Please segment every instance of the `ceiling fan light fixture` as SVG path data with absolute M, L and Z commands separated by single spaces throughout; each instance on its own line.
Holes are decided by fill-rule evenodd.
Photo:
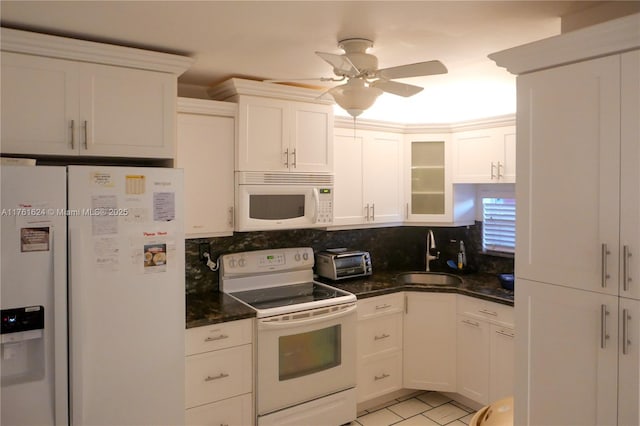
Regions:
M 367 85 L 363 79 L 353 78 L 346 83 L 334 88 L 329 91 L 337 104 L 355 118 L 374 104 L 378 96 L 384 92 L 381 89 Z

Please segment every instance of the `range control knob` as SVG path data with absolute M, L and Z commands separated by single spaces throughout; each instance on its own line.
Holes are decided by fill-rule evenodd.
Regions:
M 308 260 L 309 256 L 307 252 L 304 252 L 303 254 L 303 258 L 305 261 Z
M 301 256 L 300 253 L 296 253 L 294 257 L 295 261 L 299 262 L 301 260 Z
M 238 262 L 238 266 L 242 268 L 243 267 L 246 265 L 246 260 L 243 258 L 241 258 Z
M 231 258 L 230 260 L 229 258 L 229 265 L 231 268 L 235 268 L 237 262 L 235 258 Z

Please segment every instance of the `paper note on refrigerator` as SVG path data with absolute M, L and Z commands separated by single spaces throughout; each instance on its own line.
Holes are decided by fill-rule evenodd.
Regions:
M 91 201 L 91 210 L 89 211 L 92 221 L 92 235 L 96 236 L 103 235 L 118 234 L 118 216 L 111 213 L 117 211 L 117 197 L 114 195 L 93 195 Z
M 154 221 L 161 221 L 163 222 L 175 220 L 175 192 L 153 192 L 153 217 Z

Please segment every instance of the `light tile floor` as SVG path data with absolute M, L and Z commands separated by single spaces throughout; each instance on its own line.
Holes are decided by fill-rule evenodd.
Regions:
M 455 426 L 463 426 L 468 425 L 475 411 L 437 392 L 425 392 L 411 395 L 405 399 L 397 399 L 357 414 L 357 420 L 351 423 L 352 426 L 440 426 L 444 425 Z

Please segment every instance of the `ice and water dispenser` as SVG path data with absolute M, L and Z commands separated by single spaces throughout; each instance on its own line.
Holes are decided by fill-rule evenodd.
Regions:
M 1 310 L 1 360 L 2 364 L 1 373 L 2 384 L 7 385 L 31 381 L 40 380 L 44 377 L 45 371 L 44 335 L 45 319 L 43 306 L 31 306 L 27 307 Z

